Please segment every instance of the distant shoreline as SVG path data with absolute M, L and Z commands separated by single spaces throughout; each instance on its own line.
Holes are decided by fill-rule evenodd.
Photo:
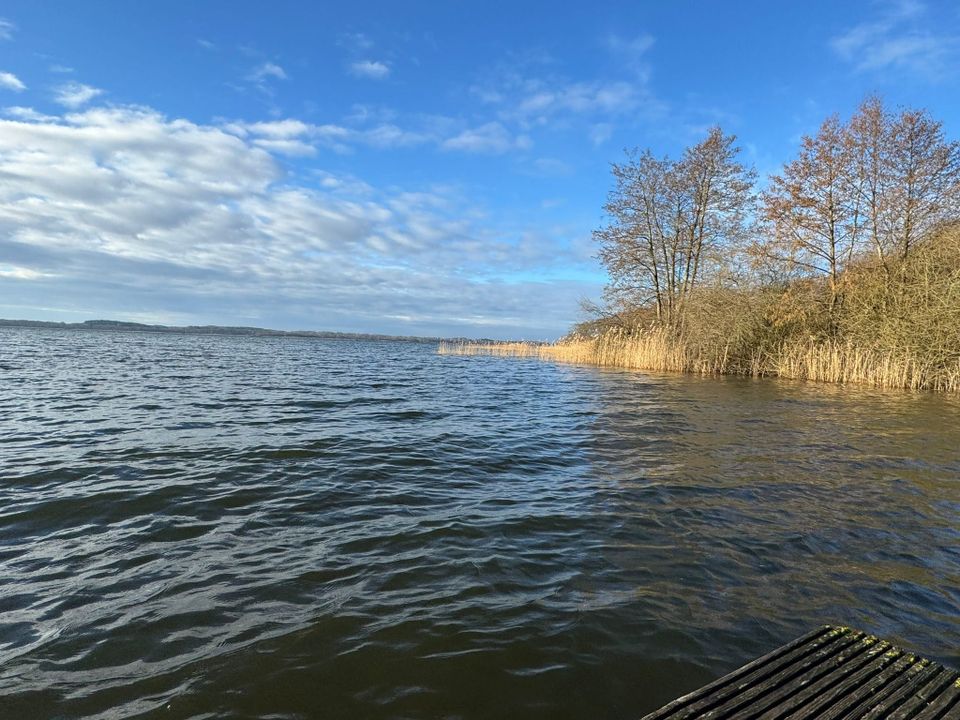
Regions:
M 468 338 L 452 338 L 388 335 L 384 334 L 297 330 L 293 331 L 276 330 L 256 327 L 207 325 L 197 326 L 171 326 L 109 320 L 91 320 L 75 323 L 48 321 L 0 319 L 0 327 L 21 327 L 42 329 L 89 330 L 116 332 L 144 332 L 189 335 L 219 335 L 257 337 L 297 337 L 321 339 L 330 339 L 438 343 L 442 341 L 466 341 Z M 484 339 L 473 342 L 495 342 Z

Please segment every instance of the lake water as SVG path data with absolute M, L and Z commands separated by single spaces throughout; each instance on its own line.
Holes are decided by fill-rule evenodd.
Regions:
M 428 344 L 0 329 L 0 716 L 7 718 L 634 718 L 819 624 L 840 623 L 871 631 L 955 667 L 960 658 L 960 402 L 940 396 L 763 380 L 655 375 L 549 364 L 531 359 L 439 356 Z

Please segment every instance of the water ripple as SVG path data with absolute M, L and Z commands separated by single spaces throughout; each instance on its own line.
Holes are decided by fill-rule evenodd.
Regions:
M 7 718 L 168 718 L 526 718 L 635 717 L 824 621 L 856 625 L 956 665 L 960 643 L 960 405 L 950 398 L 784 382 L 666 376 L 559 366 L 521 359 L 436 356 L 432 347 L 418 344 L 0 329 L 0 680 L 0 711 Z

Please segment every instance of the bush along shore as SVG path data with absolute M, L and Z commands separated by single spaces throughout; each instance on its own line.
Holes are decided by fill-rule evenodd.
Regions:
M 661 371 L 766 376 L 922 390 L 960 392 L 960 143 L 945 140 L 941 125 L 921 109 L 888 110 L 878 97 L 868 97 L 848 120 L 828 117 L 815 135 L 802 138 L 797 156 L 758 190 L 754 172 L 739 161 L 735 139 L 715 127 L 704 141 L 686 150 L 679 160 L 654 157 L 650 151 L 629 152 L 626 162 L 613 165 L 614 186 L 606 203 L 607 223 L 593 234 L 609 278 L 602 304 L 584 303 L 587 318 L 557 343 L 442 343 L 440 353 L 518 355 L 567 362 Z

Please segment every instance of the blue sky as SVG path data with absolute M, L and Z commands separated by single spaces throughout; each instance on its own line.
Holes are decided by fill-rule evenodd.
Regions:
M 638 2 L 634 3 L 408 2 L 51 2 L 7 0 L 0 7 L 0 317 L 75 321 L 103 317 L 176 324 L 207 323 L 415 334 L 555 338 L 579 318 L 579 298 L 599 298 L 605 275 L 594 259 L 590 234 L 603 220 L 601 205 L 610 186 L 608 163 L 622 159 L 624 147 L 648 147 L 675 155 L 715 124 L 738 136 L 745 158 L 764 177 L 792 156 L 799 140 L 833 111 L 848 115 L 867 93 L 879 91 L 890 104 L 927 107 L 952 139 L 960 136 L 960 2 Z

